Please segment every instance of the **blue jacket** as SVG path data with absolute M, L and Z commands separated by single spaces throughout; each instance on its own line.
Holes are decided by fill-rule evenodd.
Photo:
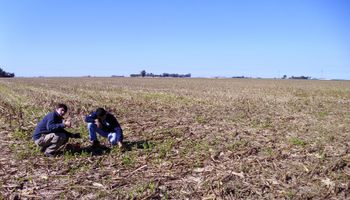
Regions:
M 104 121 L 100 121 L 102 125 L 102 127 L 101 129 L 107 132 L 113 132 L 117 129 L 120 129 L 121 132 L 122 130 L 120 126 L 120 125 L 115 117 L 111 114 L 107 112 L 106 117 Z M 85 117 L 85 122 L 90 123 L 94 123 L 97 118 L 97 116 L 96 112 L 92 112 L 91 114 Z
M 32 137 L 34 141 L 40 138 L 42 134 L 55 133 L 61 132 L 64 133 L 66 133 L 68 137 L 69 136 L 72 134 L 63 129 L 65 128 L 64 127 L 63 118 L 55 111 L 53 111 L 46 115 L 38 124 L 34 132 Z

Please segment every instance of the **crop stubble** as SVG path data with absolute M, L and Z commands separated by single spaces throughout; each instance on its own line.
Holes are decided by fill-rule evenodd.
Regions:
M 350 198 L 350 149 L 349 145 L 350 121 L 350 82 L 346 81 L 222 79 L 92 78 L 15 78 L 13 79 L 0 79 L 0 112 L 1 132 L 0 185 L 2 198 L 91 199 L 135 198 L 140 199 L 275 199 L 316 199 L 325 198 L 329 199 Z M 128 149 L 124 153 L 116 149 L 96 155 L 84 151 L 77 153 L 67 152 L 63 155 L 55 158 L 44 158 L 31 142 L 31 134 L 37 122 L 59 102 L 65 102 L 70 109 L 68 114 L 74 122 L 73 131 L 82 133 L 84 138 L 69 143 L 80 143 L 81 147 L 89 147 L 83 116 L 101 105 L 116 114 L 123 128 Z

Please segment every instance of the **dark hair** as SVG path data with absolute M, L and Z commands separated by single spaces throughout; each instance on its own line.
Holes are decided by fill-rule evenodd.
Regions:
M 57 103 L 56 109 L 63 108 L 66 112 L 68 109 L 67 105 L 60 103 L 58 105 Z
M 101 108 L 97 108 L 96 113 L 96 114 L 98 117 L 102 117 L 107 113 L 105 109 Z

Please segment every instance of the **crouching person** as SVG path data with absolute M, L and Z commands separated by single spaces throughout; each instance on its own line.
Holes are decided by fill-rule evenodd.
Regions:
M 68 142 L 69 137 L 74 138 L 81 138 L 79 133 L 74 134 L 67 131 L 63 128 L 71 127 L 72 123 L 68 120 L 63 120 L 63 117 L 66 113 L 68 109 L 65 104 L 58 104 L 53 112 L 51 112 L 44 117 L 38 124 L 33 134 L 33 139 L 36 145 L 41 148 L 41 151 L 44 152 L 45 156 L 51 157 L 55 155 L 60 147 Z
M 108 138 L 108 140 L 112 146 L 117 145 L 121 148 L 123 145 L 122 146 L 123 139 L 123 135 L 121 127 L 116 118 L 116 117 L 102 108 L 97 108 L 97 110 L 93 112 L 89 115 L 85 117 L 85 121 L 87 124 L 90 140 L 92 144 L 93 147 L 97 147 L 99 146 L 99 142 L 97 138 L 96 132 L 100 135 L 106 138 Z

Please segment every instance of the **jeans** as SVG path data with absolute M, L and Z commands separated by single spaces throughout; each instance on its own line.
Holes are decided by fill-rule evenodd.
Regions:
M 90 141 L 94 141 L 98 139 L 97 138 L 96 132 L 103 137 L 108 138 L 108 141 L 113 145 L 117 144 L 118 142 L 122 142 L 123 140 L 123 136 L 122 129 L 119 127 L 115 128 L 114 131 L 115 132 L 108 132 L 104 130 L 97 127 L 96 124 L 92 123 L 88 123 L 88 129 L 89 133 Z

